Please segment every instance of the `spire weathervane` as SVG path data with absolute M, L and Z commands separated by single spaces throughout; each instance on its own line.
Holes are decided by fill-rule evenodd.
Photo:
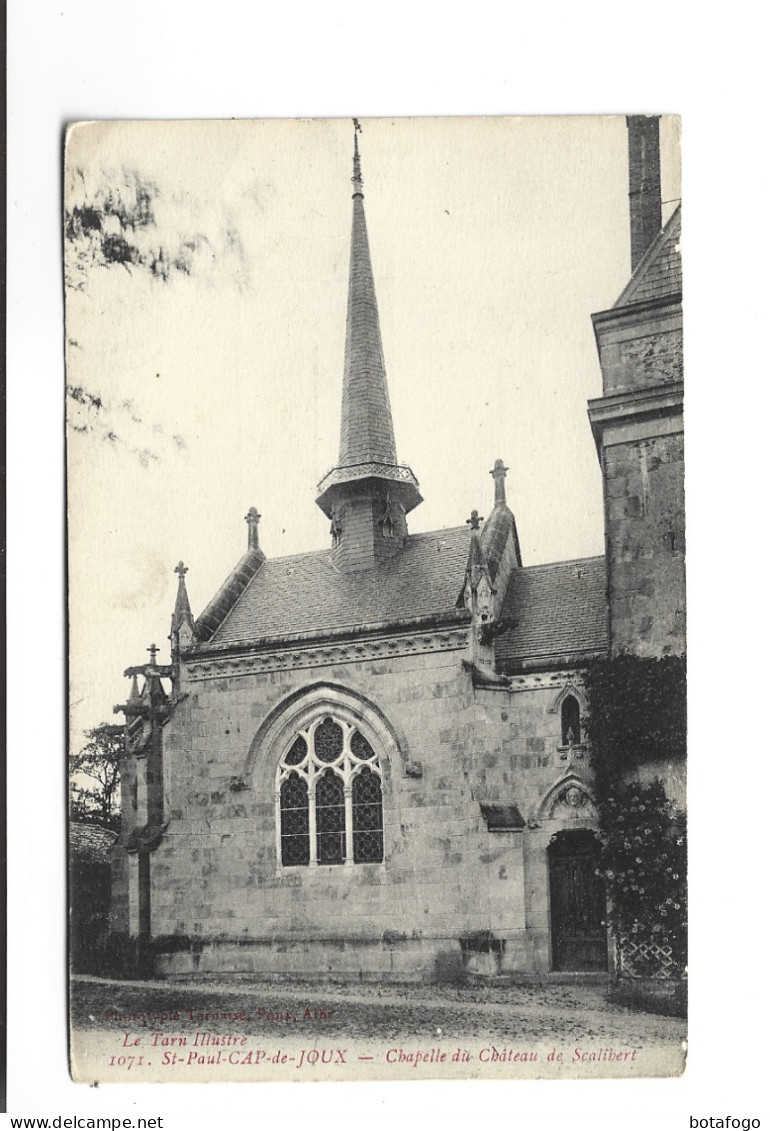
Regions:
M 354 144 L 353 173 L 352 182 L 355 189 L 354 196 L 358 194 L 363 195 L 362 191 L 363 181 L 361 169 L 360 155 L 358 145 L 358 133 L 362 132 L 361 126 L 358 119 L 354 117 Z

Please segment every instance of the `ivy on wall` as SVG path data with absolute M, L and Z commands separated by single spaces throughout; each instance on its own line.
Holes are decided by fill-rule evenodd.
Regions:
M 683 971 L 686 960 L 686 843 L 684 817 L 667 796 L 663 783 L 657 779 L 645 783 L 638 780 L 640 768 L 647 763 L 682 761 L 686 753 L 686 667 L 684 657 L 646 658 L 623 655 L 598 661 L 586 672 L 586 686 L 591 707 L 586 727 L 590 740 L 602 844 L 601 867 L 607 887 L 610 922 L 617 938 L 651 949 L 669 947 L 674 966 Z
M 592 760 L 598 793 L 605 796 L 615 782 L 627 779 L 629 774 L 642 764 L 660 759 L 683 761 L 686 755 L 686 662 L 684 657 L 644 658 L 627 654 L 595 661 L 586 672 L 586 687 L 591 707 L 586 726 L 592 749 Z

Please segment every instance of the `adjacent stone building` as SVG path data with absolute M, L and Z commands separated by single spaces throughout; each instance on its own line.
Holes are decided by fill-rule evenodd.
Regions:
M 349 288 L 339 462 L 319 484 L 317 503 L 329 527 L 329 548 L 271 561 L 259 546 L 257 509 L 247 513 L 247 550 L 210 604 L 195 619 L 188 601 L 182 562 L 171 628 L 171 663 L 129 668 L 122 835 L 114 856 L 113 927 L 160 941 L 159 972 L 209 971 L 353 978 L 436 979 L 472 972 L 531 975 L 608 970 L 604 894 L 595 867 L 597 822 L 584 726 L 587 709 L 582 673 L 590 660 L 630 646 L 651 655 L 683 647 L 681 396 L 678 215 L 660 233 L 660 180 L 653 168 L 632 280 L 614 310 L 594 316 L 605 392 L 589 409 L 605 480 L 608 556 L 524 567 L 514 516 L 506 501 L 504 461 L 494 460 L 488 517 L 459 515 L 456 527 L 410 535 L 407 518 L 422 500 L 413 469 L 398 463 L 364 211 L 363 182 L 356 144 Z M 638 129 L 654 139 L 656 120 L 630 120 L 632 176 L 650 178 L 649 159 L 633 161 Z

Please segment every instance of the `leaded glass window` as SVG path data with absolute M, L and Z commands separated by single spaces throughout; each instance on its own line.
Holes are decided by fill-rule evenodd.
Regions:
M 353 836 L 354 859 L 355 863 L 382 861 L 383 852 L 382 809 L 382 792 L 380 778 L 368 767 L 362 767 L 355 776 L 352 784 Z
M 292 772 L 282 781 L 280 789 L 281 817 L 281 841 L 282 859 L 285 864 L 301 865 L 309 863 L 310 855 L 308 790 L 306 781 L 296 772 Z
M 276 783 L 281 863 L 285 866 L 378 863 L 383 861 L 383 803 L 381 767 L 374 748 L 353 723 L 326 715 L 318 718 L 291 739 L 279 764 Z
M 314 746 L 315 756 L 324 763 L 331 763 L 337 760 L 343 751 L 343 732 L 342 727 L 331 719 L 327 718 L 317 727 L 314 736 Z
M 317 855 L 318 863 L 327 864 L 342 864 L 345 859 L 345 798 L 342 778 L 332 770 L 327 770 L 317 779 L 315 787 L 315 805 L 317 840 Z

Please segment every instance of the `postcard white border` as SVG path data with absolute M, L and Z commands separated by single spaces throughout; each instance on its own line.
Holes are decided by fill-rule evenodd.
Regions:
M 759 654 L 766 560 L 757 528 L 763 518 L 764 447 L 757 419 L 767 362 L 758 340 L 764 262 L 756 242 L 767 181 L 759 163 L 764 144 L 759 36 L 752 37 L 736 13 L 706 30 L 668 4 L 526 7 L 500 4 L 452 11 L 447 5 L 302 5 L 298 8 L 138 0 L 129 6 L 47 0 L 13 6 L 9 16 L 9 752 L 9 1102 L 12 1115 L 166 1114 L 166 1128 L 202 1126 L 214 1117 L 245 1126 L 292 1123 L 391 1126 L 396 1118 L 440 1120 L 450 1126 L 487 1120 L 606 1128 L 688 1127 L 688 1114 L 764 1116 L 763 939 L 759 902 L 762 821 L 753 817 L 765 747 L 762 718 L 745 682 L 761 688 Z M 65 121 L 93 117 L 195 117 L 442 113 L 622 112 L 628 110 L 682 113 L 685 151 L 688 425 L 692 813 L 693 983 L 690 1066 L 683 1081 L 639 1082 L 287 1085 L 88 1089 L 71 1084 L 66 1073 L 65 1021 L 63 803 L 64 667 L 60 276 L 59 272 L 60 140 Z

